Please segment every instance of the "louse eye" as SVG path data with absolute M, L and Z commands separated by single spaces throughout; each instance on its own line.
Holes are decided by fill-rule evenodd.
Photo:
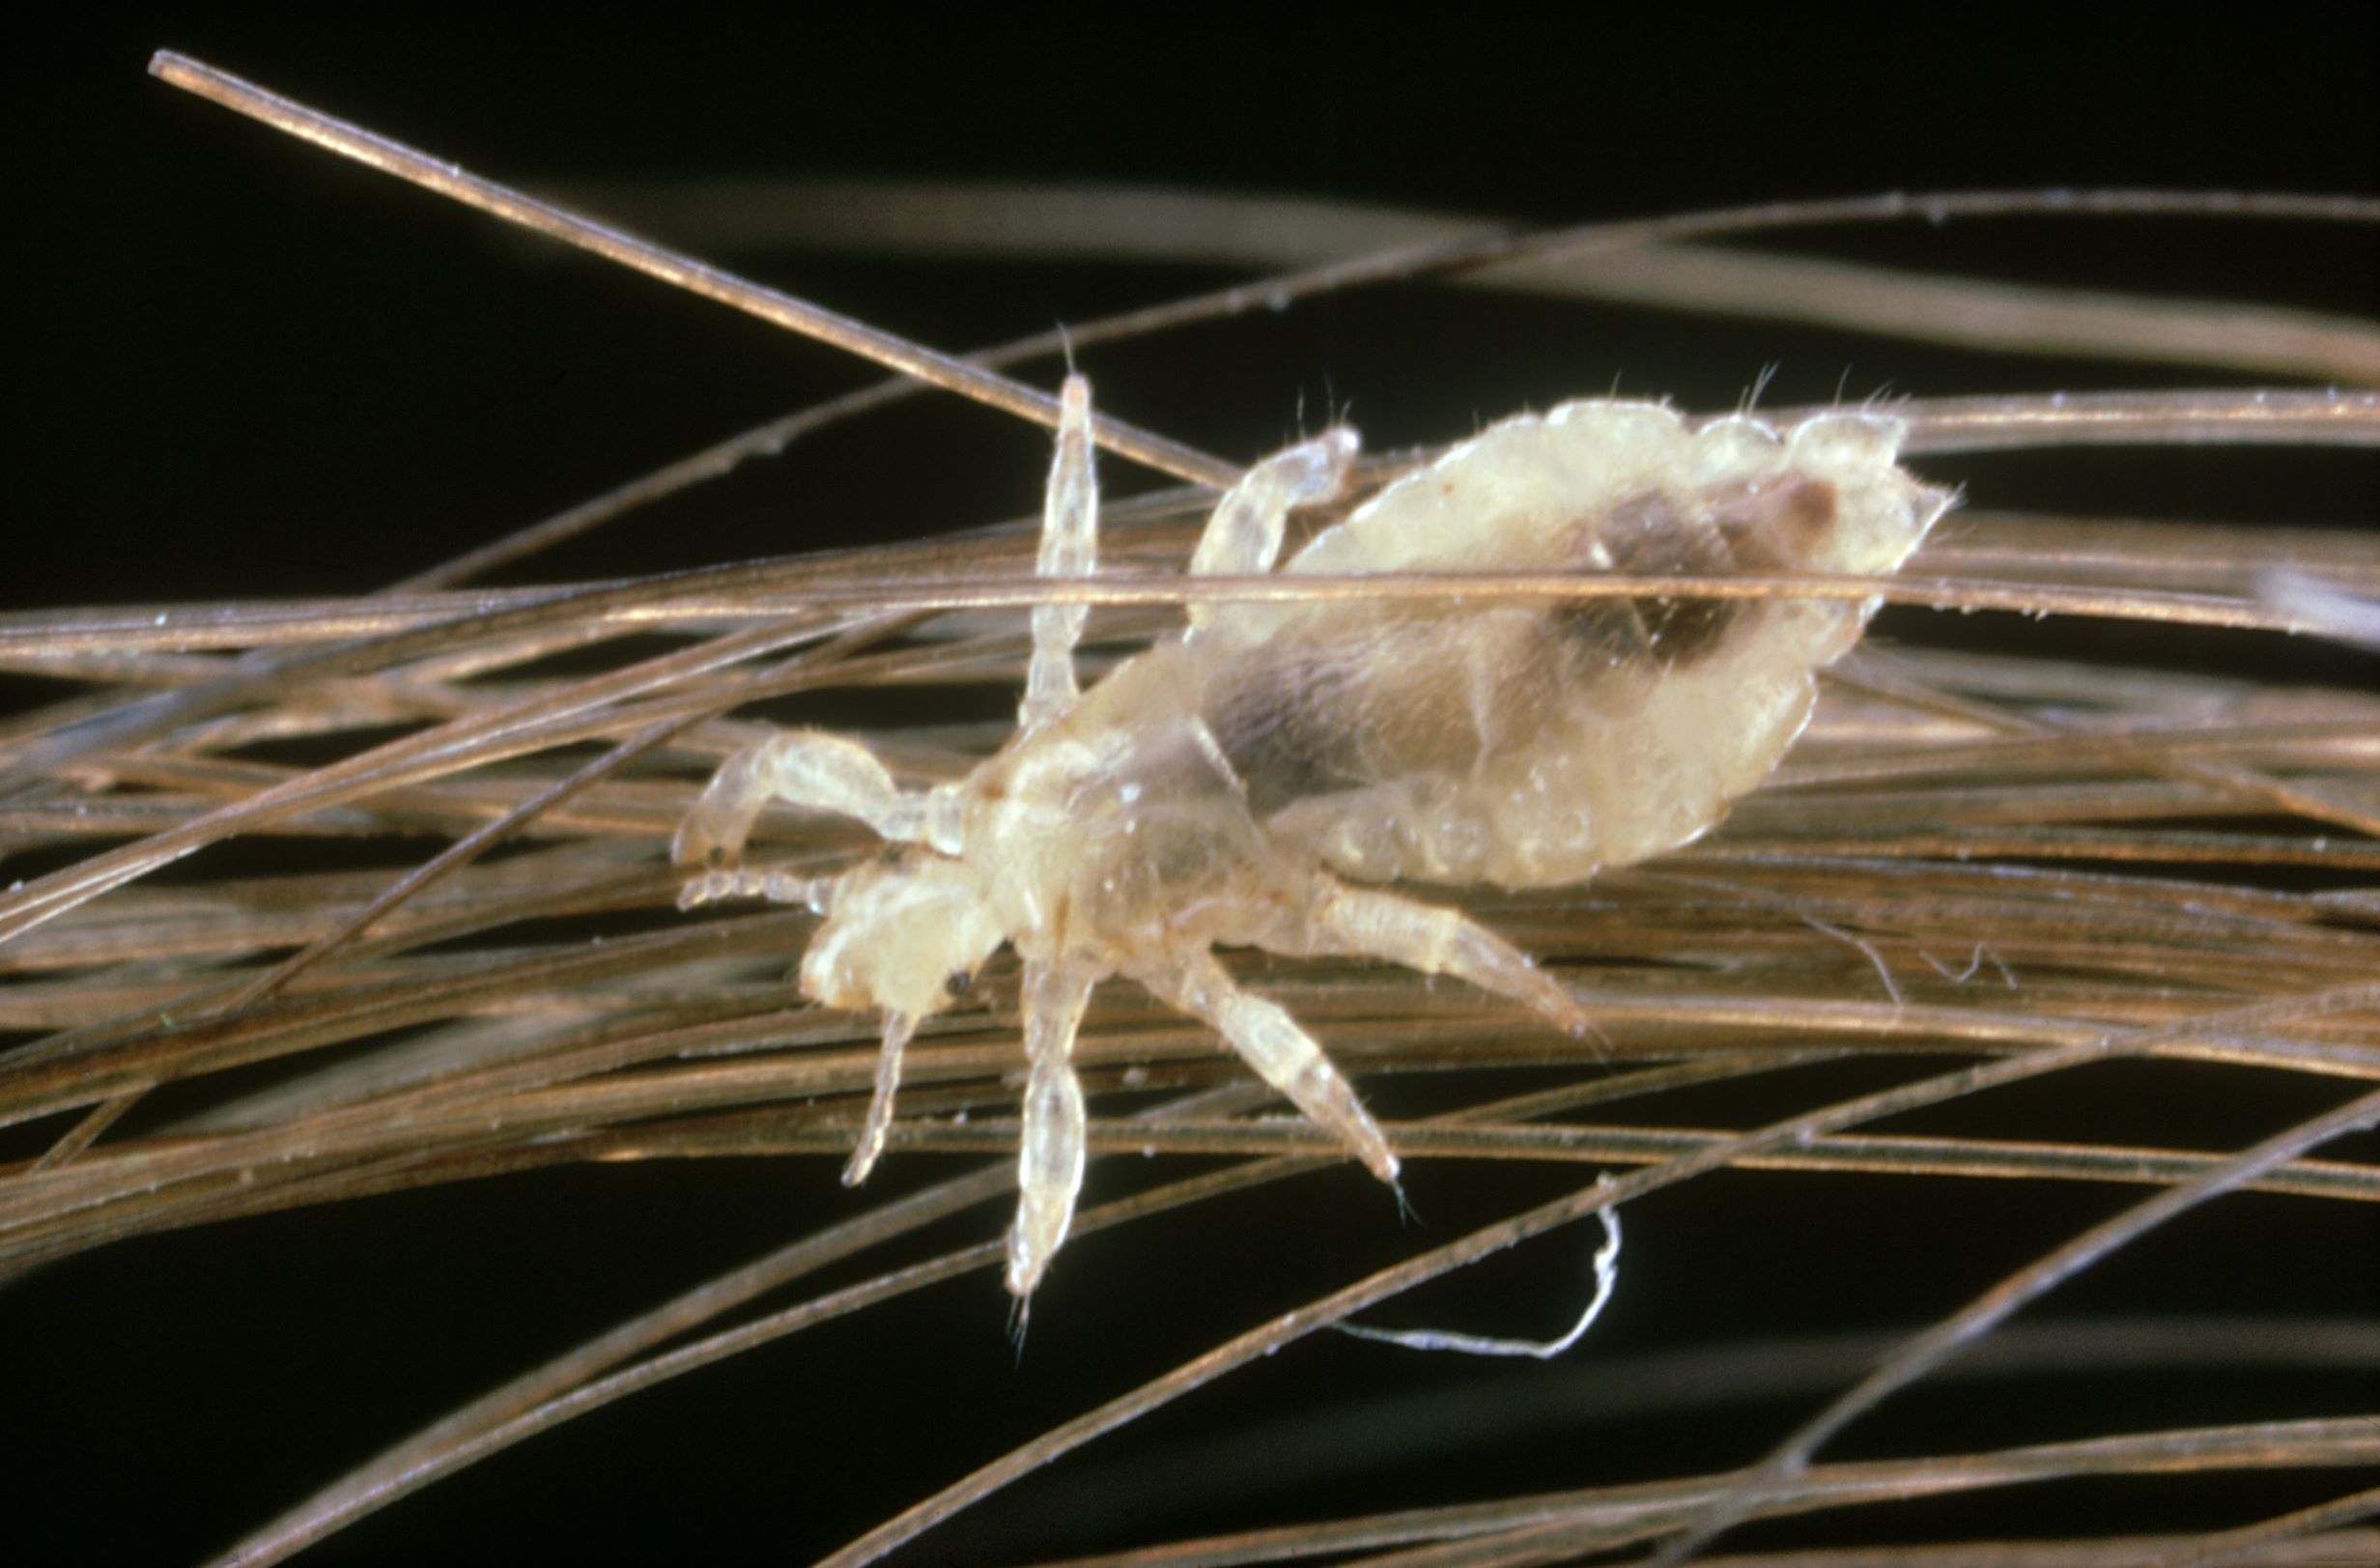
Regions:
M 972 988 L 973 975 L 967 970 L 952 970 L 946 980 L 944 988 L 949 996 L 955 997 L 966 994 Z

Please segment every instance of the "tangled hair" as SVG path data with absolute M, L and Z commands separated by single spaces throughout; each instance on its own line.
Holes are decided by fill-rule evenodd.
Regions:
M 273 209 L 324 207 L 296 236 L 242 209 L 174 242 L 202 284 L 247 303 L 232 330 L 194 322 L 156 390 L 207 427 L 108 445 L 128 478 L 58 438 L 79 484 L 179 485 L 188 507 L 145 532 L 34 527 L 0 617 L 0 1308 L 28 1461 L 10 1525 L 32 1559 L 284 1554 L 322 1539 L 355 1557 L 778 1559 L 1206 1561 L 1639 1561 L 2119 1563 L 2346 1560 L 2380 1550 L 2371 1465 L 2380 1001 L 2380 707 L 2367 642 L 2380 584 L 2369 449 L 2380 438 L 2372 200 L 2058 191 L 1772 204 L 1545 233 L 1397 205 L 1058 186 L 613 179 L 539 188 L 949 344 L 1037 334 L 992 363 L 1046 387 L 1071 351 L 1112 413 L 1238 462 L 1347 412 L 1375 483 L 1498 413 L 1624 385 L 1697 414 L 1880 401 L 1910 423 L 1909 466 L 1960 492 L 1774 780 L 1693 847 L 1561 891 L 1434 890 L 1528 952 L 1594 1009 L 1598 1038 L 1571 1041 L 1488 995 L 1374 963 L 1228 956 L 1358 1077 L 1407 1168 L 1408 1216 L 1199 1028 L 1120 984 L 1099 991 L 1076 1048 L 1093 1116 L 1087 1204 L 1020 1346 L 1006 1338 L 997 1240 L 1015 1185 L 1017 966 L 1004 954 L 911 1043 L 900 1115 L 867 1189 L 836 1183 L 871 1084 L 874 1020 L 803 1005 L 787 973 L 815 922 L 798 907 L 679 913 L 667 841 L 706 776 L 761 720 L 860 734 L 907 782 L 957 778 L 1005 737 L 1022 678 L 1042 434 L 844 365 L 607 271 L 560 267 L 432 204 L 366 189 L 152 85 L 170 175 L 255 156 Z M 1184 560 L 1211 494 L 1111 455 L 1091 673 L 1180 626 Z M 1328 1332 L 1343 1322 L 1551 1334 L 1593 1294 L 1606 1211 L 1628 1237 L 1596 1327 L 1559 1359 L 1429 1354 Z M 853 822 L 779 811 L 754 845 L 818 874 L 877 850 Z

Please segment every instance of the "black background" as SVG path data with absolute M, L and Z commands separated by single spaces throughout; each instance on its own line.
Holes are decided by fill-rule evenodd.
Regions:
M 0 608 L 368 590 L 727 432 L 865 378 L 832 353 L 533 242 L 180 95 L 142 74 L 152 47 L 179 48 L 498 178 L 564 185 L 710 172 L 1090 180 L 1287 192 L 1554 222 L 1877 188 L 2128 185 L 2370 192 L 2380 188 L 2380 30 L 2369 6 L 1870 13 L 1454 9 L 1415 25 L 1366 8 L 979 18 L 707 12 L 488 18 L 341 8 L 335 18 L 121 13 L 14 43 L 9 105 L 12 415 Z M 196 1232 L 102 1252 L 0 1293 L 12 1560 L 178 1560 L 218 1544 L 424 1418 L 681 1285 L 847 1211 L 823 1161 L 572 1172 Z M 1061 1260 L 1017 1368 L 992 1280 L 937 1290 L 886 1326 L 834 1328 L 636 1401 L 482 1468 L 336 1540 L 319 1560 L 710 1560 L 813 1556 L 1014 1441 L 1399 1245 L 1392 1213 L 1346 1172 L 1189 1231 L 1084 1242 Z M 1479 418 L 1611 384 L 1719 405 L 1776 359 L 1781 397 L 2066 385 L 2054 366 L 1964 367 L 1942 385 L 1927 351 L 1879 344 L 1846 355 L 1755 328 L 1694 328 L 1673 358 L 1643 319 L 1564 326 L 1490 301 L 1450 318 L 1391 296 L 1091 359 L 1109 407 L 1213 450 L 1243 457 L 1274 445 L 1320 406 L 1349 407 L 1376 444 L 1441 439 Z M 1986 1223 L 1810 1179 L 1746 1235 L 1748 1179 L 1724 1178 L 1647 1217 L 1614 1354 L 1751 1331 L 1789 1332 L 1922 1322 L 2109 1209 L 2107 1194 L 2048 1192 Z M 1265 1421 L 1473 1379 L 1333 1343 L 1279 1358 L 1239 1407 L 1204 1394 L 1132 1442 L 1152 1472 L 1019 1489 L 969 1534 L 926 1538 L 914 1561 L 1019 1554 L 1568 1479 L 1476 1456 L 1329 1490 L 1266 1488 Z M 926 402 L 520 574 L 543 579 L 685 565 L 1024 513 L 1036 496 L 1044 438 L 973 410 Z M 724 254 L 715 259 L 942 347 L 963 348 L 1218 280 L 1196 269 L 929 265 Z M 2192 231 L 2189 244 L 2082 223 L 2054 242 L 2068 279 L 2369 310 L 2371 251 Z M 2338 1219 L 2279 1207 L 2142 1248 L 2104 1288 L 2208 1309 L 2227 1301 L 2218 1257 L 2252 1234 L 2261 1273 L 2338 1311 L 2368 1304 L 2368 1267 L 2339 1268 Z M 1989 229 L 1873 241 L 1882 258 L 2022 272 Z M 1907 1299 L 1842 1290 L 1893 1277 L 1960 1223 L 1969 1266 Z M 1977 1443 L 2048 1434 L 1951 1395 L 1946 1415 Z M 1444 1233 L 1540 1189 L 1509 1175 L 1443 1213 Z M 1217 1498 L 1166 1447 L 1254 1464 Z M 1572 1276 L 1564 1263 L 1513 1285 L 1556 1317 Z M 2079 1091 L 2094 1112 L 2141 1115 L 2120 1074 Z M 894 1159 L 876 1180 L 895 1191 L 946 1167 Z M 1285 1278 L 1255 1266 L 1287 1256 L 1319 1271 Z M 1637 1433 L 1646 1474 L 1673 1452 Z M 2076 1434 L 2128 1424 L 2078 1411 Z M 2368 464 L 2342 481 L 2368 503 Z

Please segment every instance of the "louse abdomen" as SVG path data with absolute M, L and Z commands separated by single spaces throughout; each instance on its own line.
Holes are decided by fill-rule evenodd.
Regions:
M 1825 478 L 1790 475 L 1763 484 L 1746 484 L 1714 496 L 1683 496 L 1653 490 L 1623 498 L 1606 509 L 1578 518 L 1572 526 L 1566 564 L 1573 571 L 1639 576 L 1736 576 L 1800 572 L 1822 557 L 1838 520 L 1837 487 Z M 1598 668 L 1633 668 L 1656 672 L 1707 658 L 1729 635 L 1755 635 L 1765 604 L 1749 599 L 1647 597 L 1643 598 L 1583 598 L 1558 603 L 1544 617 L 1545 634 L 1558 643 L 1574 644 L 1588 679 Z
M 1874 602 L 1840 598 L 1702 598 L 1649 596 L 1477 603 L 1384 600 L 1236 610 L 1216 628 L 1233 653 L 1214 659 L 1201 710 L 1272 833 L 1351 876 L 1526 887 L 1571 883 L 1691 841 L 1722 818 L 1730 802 L 1765 778 L 1808 719 L 1818 671 L 1857 641 Z M 1731 577 L 1894 571 L 1949 501 L 1894 466 L 1898 426 L 1871 415 L 1823 415 L 1783 436 L 1746 417 L 1690 430 L 1665 408 L 1589 402 L 1500 425 L 1384 492 L 1292 560 L 1289 572 L 1488 570 Z

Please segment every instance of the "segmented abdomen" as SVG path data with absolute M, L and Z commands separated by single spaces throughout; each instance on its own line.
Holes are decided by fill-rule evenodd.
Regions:
M 1274 836 L 1311 848 L 1347 875 L 1526 886 L 1568 883 L 1691 840 L 1770 772 L 1807 718 L 1817 670 L 1856 641 L 1873 601 L 1609 597 L 1480 603 L 1399 600 L 1234 607 L 1204 640 L 1202 714 Z M 1658 406 L 1592 402 L 1506 422 L 1391 487 L 1299 554 L 1288 572 L 1477 571 L 1641 575 L 1880 574 L 1895 570 L 1949 501 L 1894 466 L 1899 426 L 1866 414 L 1823 415 L 1783 436 L 1747 417 L 1692 430 Z

